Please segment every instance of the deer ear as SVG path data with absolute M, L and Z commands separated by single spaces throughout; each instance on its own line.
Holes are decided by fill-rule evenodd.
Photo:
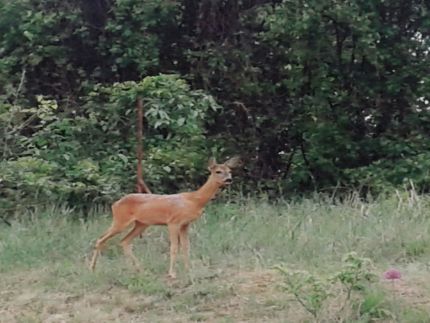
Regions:
M 208 162 L 208 170 L 210 171 L 215 167 L 216 163 L 216 161 L 214 157 L 211 157 Z
M 231 168 L 235 168 L 241 166 L 243 164 L 241 158 L 239 156 L 235 156 L 231 158 L 224 163 L 227 167 Z

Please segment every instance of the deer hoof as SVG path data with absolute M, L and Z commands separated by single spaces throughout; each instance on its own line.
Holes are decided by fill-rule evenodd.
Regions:
M 173 272 L 169 272 L 167 276 L 168 276 L 169 279 L 176 279 L 176 273 Z

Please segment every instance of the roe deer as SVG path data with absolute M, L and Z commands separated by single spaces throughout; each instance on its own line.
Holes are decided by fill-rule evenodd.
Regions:
M 171 279 L 176 277 L 174 267 L 179 246 L 180 245 L 182 251 L 185 268 L 189 270 L 189 245 L 188 232 L 189 224 L 200 217 L 206 204 L 213 198 L 220 188 L 231 184 L 232 180 L 231 169 L 238 166 L 240 162 L 239 157 L 234 157 L 221 164 L 217 164 L 214 158 L 210 158 L 208 168 L 211 173 L 205 184 L 196 191 L 169 195 L 147 194 L 128 194 L 113 204 L 112 207 L 113 221 L 111 227 L 97 240 L 90 267 L 94 271 L 98 256 L 107 240 L 126 229 L 129 225 L 134 224 L 134 228 L 120 241 L 124 252 L 132 261 L 135 266 L 138 266 L 138 261 L 132 252 L 131 243 L 132 239 L 141 234 L 148 226 L 155 225 L 167 225 L 169 234 L 170 244 L 170 265 L 168 275 Z

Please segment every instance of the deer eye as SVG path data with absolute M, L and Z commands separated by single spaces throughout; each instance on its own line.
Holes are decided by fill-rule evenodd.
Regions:
M 223 172 L 219 170 L 215 172 L 217 173 L 215 174 L 221 174 Z

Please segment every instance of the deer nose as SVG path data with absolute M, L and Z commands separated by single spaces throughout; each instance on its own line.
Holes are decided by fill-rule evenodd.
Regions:
M 232 178 L 227 178 L 225 181 L 225 183 L 229 183 L 228 184 L 232 183 Z

